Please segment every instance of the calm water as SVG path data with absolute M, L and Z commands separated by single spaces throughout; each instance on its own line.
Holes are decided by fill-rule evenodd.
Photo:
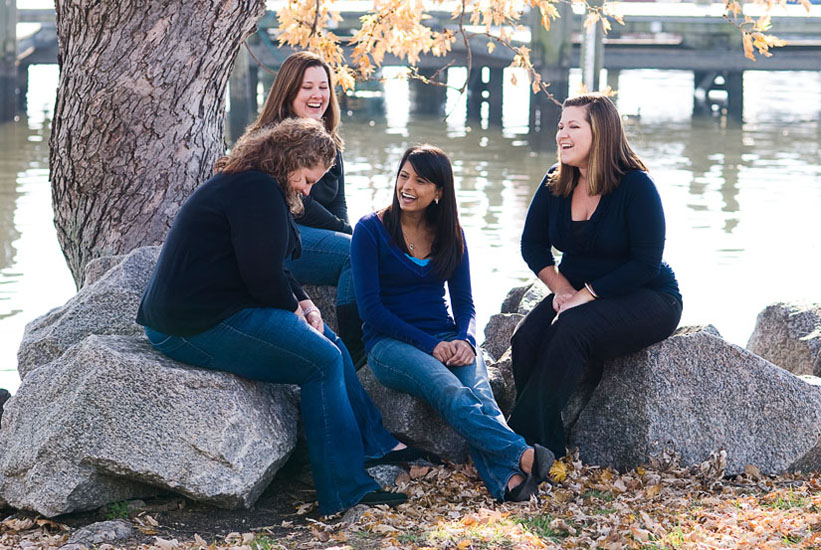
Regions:
M 821 184 L 821 73 L 746 73 L 745 123 L 742 128 L 724 128 L 718 120 L 692 121 L 692 75 L 686 72 L 624 71 L 619 81 L 619 109 L 628 116 L 629 139 L 650 167 L 665 205 L 668 227 L 666 258 L 678 275 L 685 301 L 683 324 L 713 323 L 728 340 L 744 346 L 754 325 L 756 315 L 766 304 L 780 300 L 821 302 L 818 284 Z M 449 120 L 409 116 L 407 83 L 392 79 L 385 84 L 381 115 L 375 101 L 345 118 L 343 128 L 350 213 L 353 220 L 389 202 L 396 165 L 406 145 L 424 140 L 442 146 L 454 160 L 461 214 L 471 252 L 474 292 L 480 327 L 498 308 L 508 289 L 532 278 L 519 254 L 518 242 L 529 199 L 555 153 L 531 151 L 526 136 L 528 90 L 507 84 L 502 128 L 464 120 L 464 98 L 449 96 Z M 0 125 L 0 356 L 0 386 L 14 392 L 18 385 L 15 353 L 26 322 L 65 302 L 75 291 L 56 240 L 50 203 L 47 138 L 57 78 L 56 66 L 32 67 L 28 114 L 18 122 Z M 456 84 L 463 76 L 453 69 L 449 75 Z

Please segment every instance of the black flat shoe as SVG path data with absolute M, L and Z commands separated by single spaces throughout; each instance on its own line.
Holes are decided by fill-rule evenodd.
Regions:
M 398 465 L 403 465 L 420 459 L 425 460 L 433 464 L 441 464 L 442 461 L 440 457 L 434 453 L 413 447 L 406 447 L 406 448 L 389 452 L 380 458 L 370 459 L 365 461 L 365 467 L 367 468 L 379 465 L 387 465 L 391 464 Z
M 555 456 L 552 451 L 538 444 L 534 444 L 534 459 L 532 468 L 529 477 L 534 476 L 537 480 L 537 484 L 543 481 L 548 481 L 550 470 L 552 465 L 555 460 Z
M 406 502 L 409 499 L 405 493 L 397 492 L 392 492 L 380 490 L 375 490 L 363 496 L 359 503 L 359 504 L 370 505 L 376 505 L 385 504 L 393 507 Z
M 532 495 L 535 494 L 538 484 L 532 476 L 528 475 L 524 480 L 512 489 L 508 488 L 505 490 L 504 501 L 519 502 L 529 501 Z
M 548 449 L 538 444 L 534 444 L 534 458 L 531 470 L 524 481 L 512 489 L 506 489 L 504 499 L 515 502 L 528 501 L 530 497 L 538 492 L 538 487 L 540 483 L 549 479 L 550 468 L 555 460 L 554 454 Z

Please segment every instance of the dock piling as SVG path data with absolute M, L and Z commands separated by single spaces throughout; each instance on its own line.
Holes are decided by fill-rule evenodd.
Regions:
M 16 25 L 17 21 L 16 10 L 16 0 L 0 0 L 0 122 L 12 120 L 15 115 L 18 102 L 16 98 L 17 88 L 17 60 Z

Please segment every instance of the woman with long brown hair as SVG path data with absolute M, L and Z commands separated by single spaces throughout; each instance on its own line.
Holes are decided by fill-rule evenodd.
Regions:
M 404 447 L 383 428 L 380 414 L 359 383 L 349 353 L 336 335 L 323 323 L 316 307 L 284 266 L 286 258 L 299 255 L 299 236 L 291 213 L 302 209 L 301 195 L 306 195 L 334 161 L 336 145 L 324 127 L 314 120 L 293 119 L 242 137 L 228 156 L 218 161 L 216 174 L 197 189 L 182 206 L 171 227 L 141 303 L 137 318 L 152 345 L 170 358 L 198 367 L 226 371 L 252 380 L 301 386 L 301 410 L 321 514 L 330 514 L 357 504 L 397 504 L 406 500 L 405 494 L 382 492 L 364 470 L 365 459 L 381 460 Z
M 510 426 L 528 441 L 549 447 L 556 456 L 565 456 L 565 438 L 561 412 L 578 384 L 589 361 L 599 362 L 644 348 L 669 336 L 675 329 L 682 313 L 682 300 L 673 270 L 662 260 L 665 237 L 665 219 L 660 197 L 644 164 L 628 143 L 617 108 L 607 97 L 600 94 L 587 94 L 565 100 L 556 136 L 560 162 L 548 171 L 535 193 L 526 218 L 521 243 L 523 258 L 551 293 L 519 324 L 512 338 L 512 365 L 518 398 L 509 420 Z M 558 267 L 551 251 L 554 247 L 563 253 Z
M 491 391 L 486 367 L 481 354 L 476 352 L 475 313 L 472 299 L 468 253 L 458 216 L 452 168 L 449 157 L 440 149 L 427 144 L 408 148 L 399 164 L 391 206 L 360 219 L 355 229 L 352 242 L 352 260 L 357 299 L 363 318 L 369 366 L 378 380 L 386 386 L 424 399 L 469 443 L 474 464 L 490 493 L 498 500 L 528 501 L 548 474 L 553 458 L 549 450 L 537 445 L 531 447 L 508 427 Z
M 361 339 L 361 324 L 356 307 L 350 265 L 350 236 L 352 232 L 348 219 L 342 151 L 342 140 L 337 132 L 340 116 L 331 68 L 318 56 L 310 52 L 298 52 L 289 56 L 282 64 L 259 116 L 249 127 L 248 131 L 252 132 L 290 118 L 308 118 L 319 120 L 333 137 L 338 149 L 333 166 L 312 188 L 309 194 L 302 198 L 304 209 L 295 215 L 302 241 L 302 254 L 300 258 L 286 261 L 287 266 L 299 282 L 306 284 L 337 286 L 336 312 L 338 332 L 358 368 L 364 361 L 364 350 Z

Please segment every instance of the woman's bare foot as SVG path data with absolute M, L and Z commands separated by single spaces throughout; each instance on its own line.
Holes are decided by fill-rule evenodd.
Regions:
M 520 469 L 526 474 L 530 474 L 532 470 L 534 459 L 535 453 L 533 447 L 528 447 L 524 452 L 521 457 L 520 462 Z
M 525 477 L 518 474 L 514 474 L 510 479 L 507 486 L 508 491 L 511 491 L 525 481 Z

